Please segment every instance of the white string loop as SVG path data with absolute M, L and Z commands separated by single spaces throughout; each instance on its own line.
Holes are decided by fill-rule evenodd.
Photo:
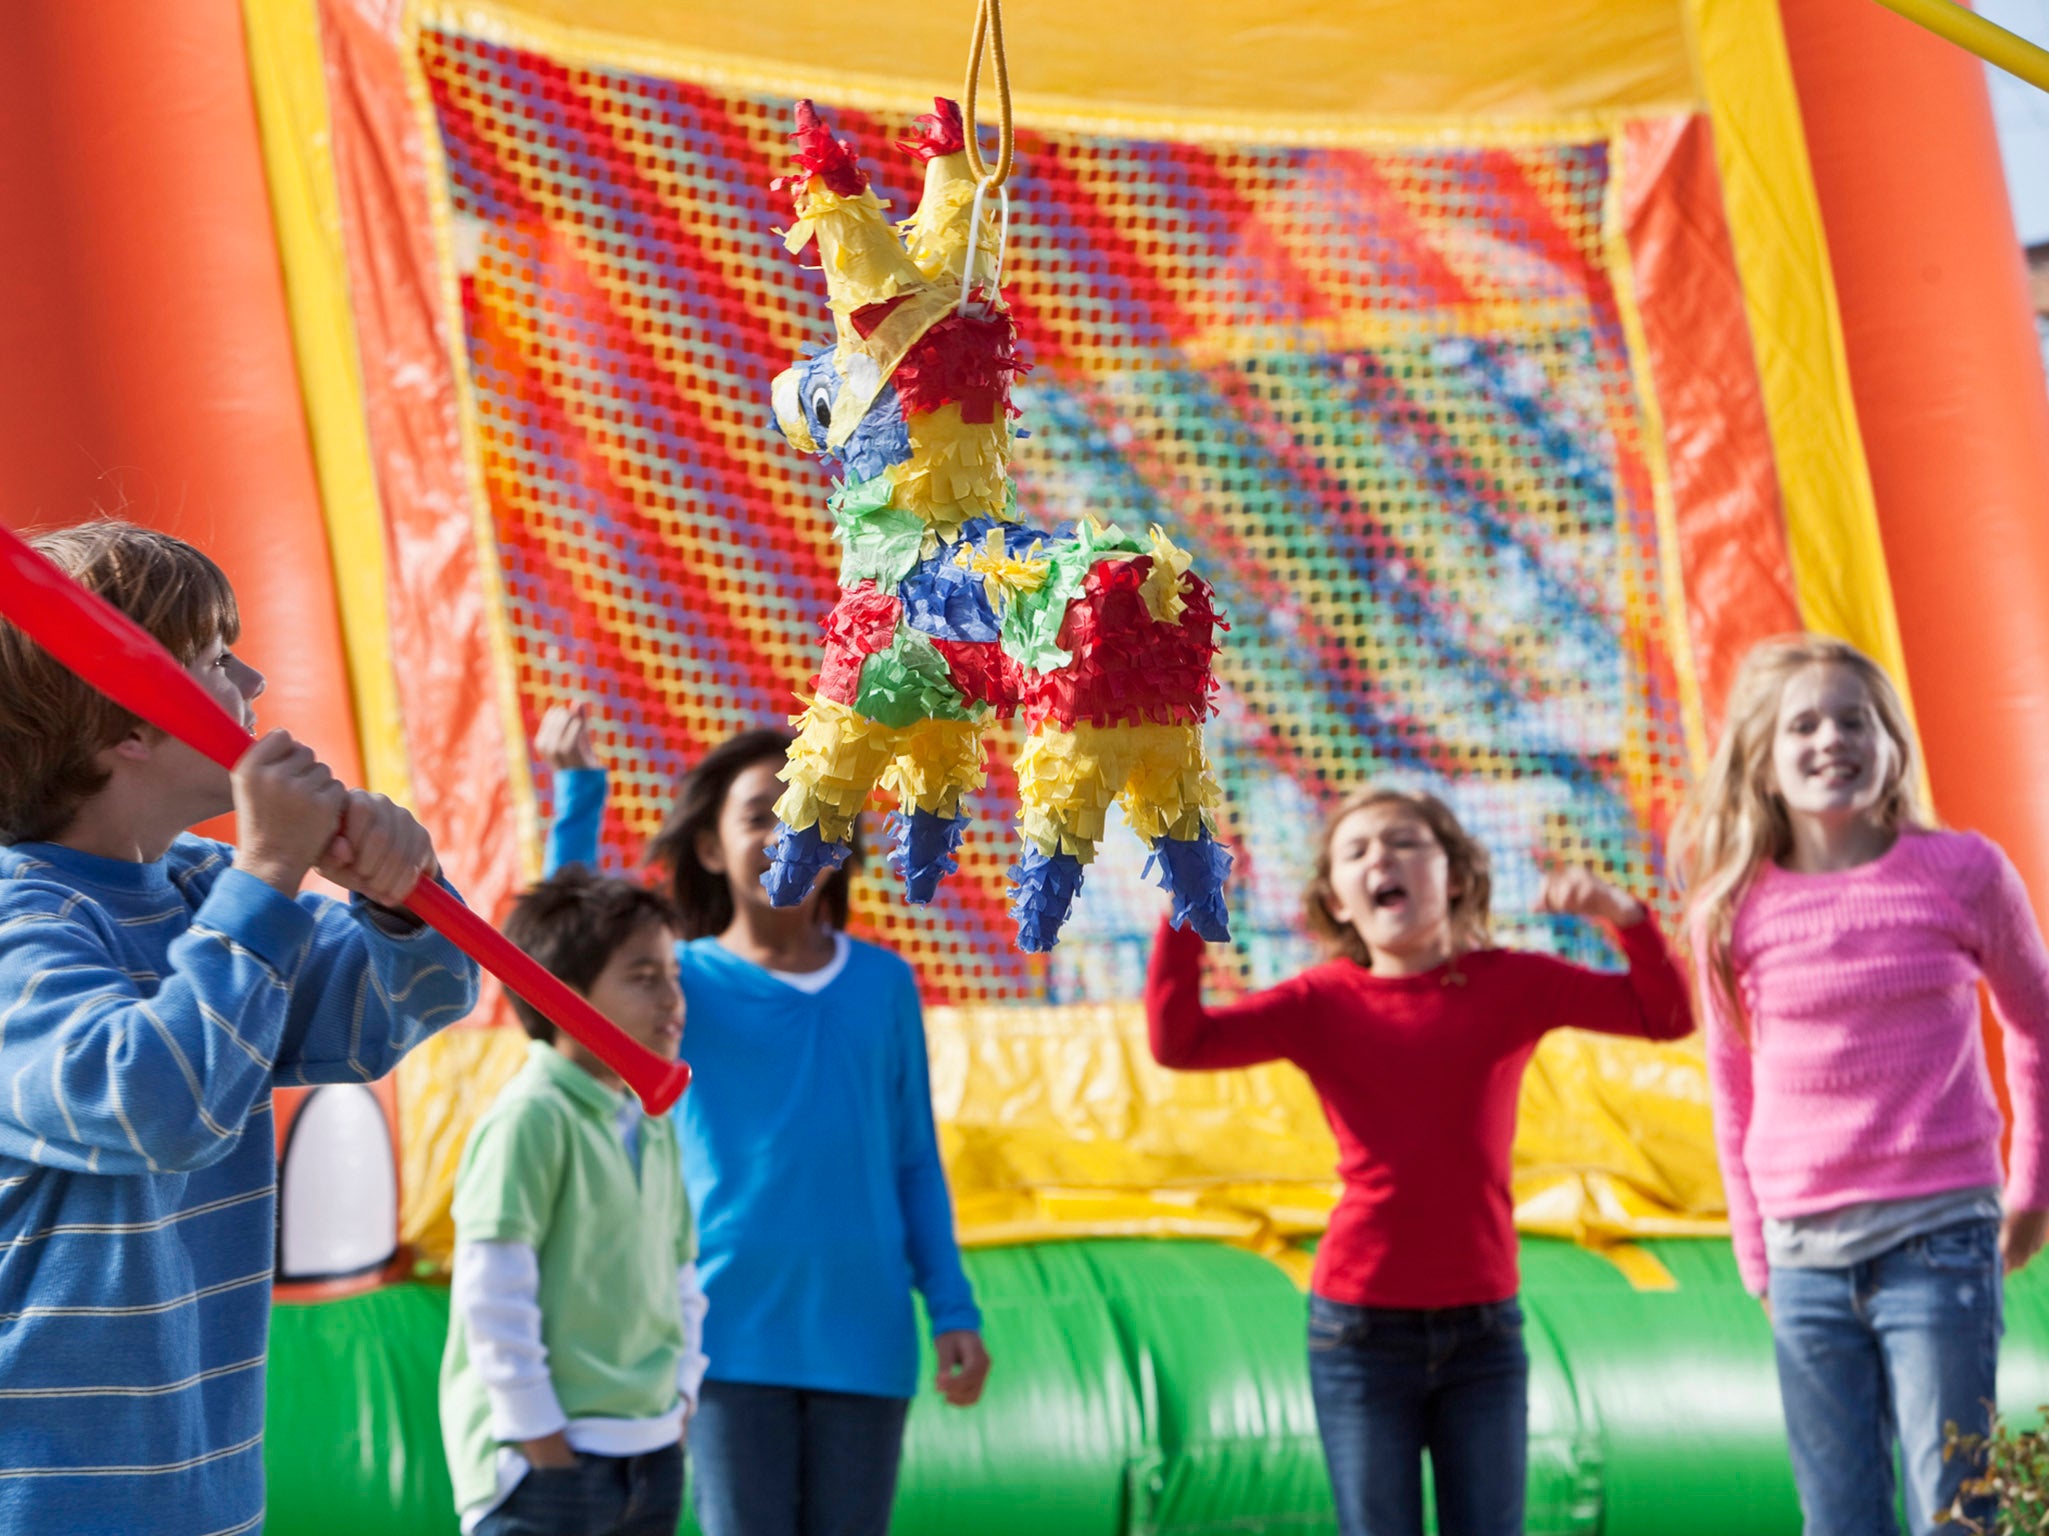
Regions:
M 994 181 L 993 176 L 985 176 L 978 184 L 970 212 L 969 233 L 960 285 L 961 289 L 957 315 L 966 316 L 973 287 L 972 280 L 980 244 L 980 226 L 987 195 Z M 1009 238 L 1011 210 L 1007 185 L 996 184 L 1000 210 L 1000 225 L 989 290 L 982 307 L 985 314 L 1000 296 L 1002 265 Z

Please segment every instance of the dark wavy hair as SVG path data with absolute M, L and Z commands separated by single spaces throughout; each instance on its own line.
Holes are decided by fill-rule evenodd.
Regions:
M 763 762 L 782 763 L 794 738 L 785 731 L 765 728 L 738 733 L 716 747 L 679 779 L 671 811 L 647 849 L 646 862 L 666 872 L 685 940 L 718 935 L 732 923 L 735 911 L 727 876 L 705 868 L 696 850 L 701 834 L 715 831 L 733 784 L 744 771 Z M 848 922 L 851 872 L 860 860 L 860 842 L 857 834 L 852 857 L 826 880 L 821 889 L 819 911 L 833 928 L 844 929 Z

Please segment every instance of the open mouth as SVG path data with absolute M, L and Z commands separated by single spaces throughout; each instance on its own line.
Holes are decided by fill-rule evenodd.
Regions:
M 1839 786 L 1856 782 L 1862 775 L 1862 764 L 1837 762 L 1824 765 L 1816 771 L 1815 776 L 1827 784 Z
M 1370 895 L 1371 902 L 1374 908 L 1380 910 L 1394 909 L 1404 904 L 1408 898 L 1408 893 L 1405 887 L 1395 882 L 1386 882 L 1372 888 Z

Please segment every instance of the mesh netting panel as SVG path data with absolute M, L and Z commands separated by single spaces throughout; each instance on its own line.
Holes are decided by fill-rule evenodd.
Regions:
M 1602 246 L 1608 147 L 1313 149 L 1021 132 L 1006 287 L 1032 369 L 1016 393 L 1030 434 L 1013 463 L 1026 518 L 1160 522 L 1193 552 L 1231 621 L 1211 750 L 1228 795 L 1222 830 L 1239 856 L 1231 907 L 1239 945 L 1220 982 L 1268 983 L 1310 958 L 1298 911 L 1323 806 L 1359 780 L 1385 778 L 1442 793 L 1493 851 L 1502 937 L 1593 958 L 1604 946 L 1591 931 L 1530 916 L 1547 856 L 1585 859 L 1644 894 L 1662 889 L 1661 836 L 1687 771 L 1639 408 Z M 528 731 L 555 701 L 592 701 L 616 787 L 604 830 L 609 857 L 630 862 L 663 817 L 674 776 L 732 730 L 784 720 L 815 671 L 820 624 L 836 594 L 825 472 L 784 445 L 768 418 L 767 384 L 799 351 L 830 336 L 821 280 L 781 248 L 790 100 L 560 62 L 446 31 L 424 31 L 420 51 L 443 138 L 481 445 Z M 1134 997 L 1162 898 L 1140 878 L 1144 850 L 1121 826 L 1108 840 L 1058 952 L 1029 958 L 1013 948 L 1003 883 L 1014 846 L 1014 728 L 999 725 L 961 868 L 929 909 L 907 908 L 876 860 L 857 888 L 856 926 L 913 960 L 934 1003 Z M 906 125 L 824 105 L 899 215 L 915 206 L 920 167 L 888 147 Z

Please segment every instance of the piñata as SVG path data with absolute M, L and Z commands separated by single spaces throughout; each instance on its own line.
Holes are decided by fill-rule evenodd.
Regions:
M 778 375 L 772 391 L 777 424 L 794 447 L 830 462 L 842 476 L 828 502 L 842 552 L 841 599 L 826 623 L 825 654 L 786 766 L 767 888 L 778 906 L 799 903 L 821 873 L 846 859 L 856 818 L 878 784 L 897 797 L 890 859 L 912 904 L 928 903 L 955 862 L 967 821 L 962 799 L 985 783 L 984 731 L 993 720 L 1021 715 L 1029 738 L 1018 759 L 1020 852 L 1010 871 L 1010 909 L 1023 950 L 1050 950 L 1069 914 L 1114 800 L 1153 853 L 1147 867 L 1171 896 L 1174 920 L 1217 942 L 1229 937 L 1223 887 L 1232 861 L 1214 833 L 1219 791 L 1203 750 L 1203 721 L 1213 712 L 1218 621 L 1211 590 L 1161 528 L 1134 534 L 1092 516 L 1050 531 L 1021 522 L 1007 466 L 1012 435 L 1011 381 L 1022 369 L 1013 319 L 999 292 L 1004 232 L 970 168 L 959 106 L 943 99 L 899 147 L 926 162 L 924 191 L 914 217 L 893 228 L 858 159 L 805 101 L 796 105 L 796 170 L 775 184 L 791 193 L 796 221 L 785 241 L 794 254 L 815 243 L 828 288 L 836 339 Z

